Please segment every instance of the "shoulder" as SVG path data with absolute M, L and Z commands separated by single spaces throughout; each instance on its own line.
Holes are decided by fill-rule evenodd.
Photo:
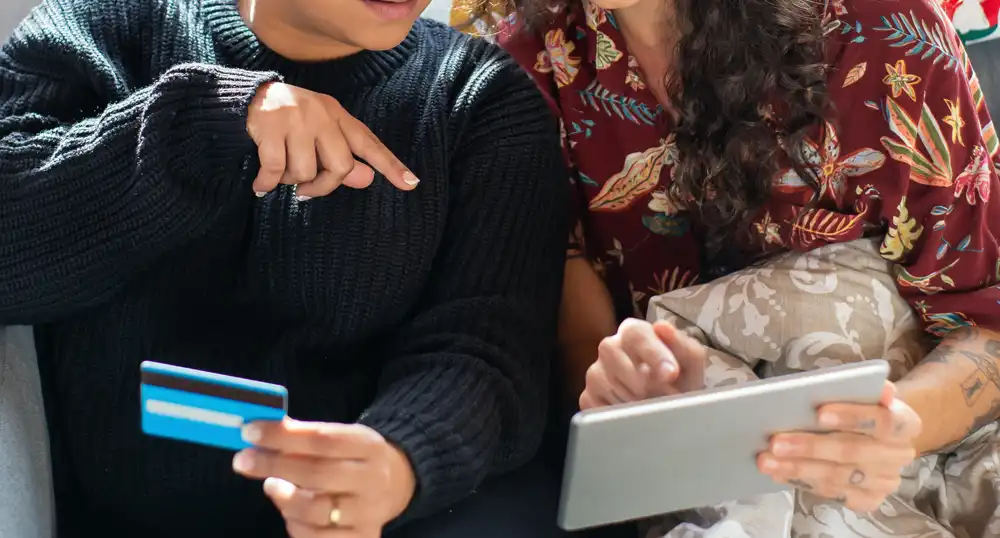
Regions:
M 833 19 L 830 28 L 831 50 L 836 58 L 849 51 L 862 52 L 873 60 L 908 57 L 917 60 L 930 60 L 934 64 L 944 61 L 947 66 L 952 67 L 948 61 L 960 57 L 961 42 L 948 17 L 937 0 L 828 0 L 828 16 Z M 939 55 L 945 56 L 939 61 Z
M 454 107 L 467 110 L 471 104 L 482 102 L 504 102 L 513 99 L 526 99 L 530 102 L 535 100 L 544 110 L 545 104 L 531 79 L 511 54 L 492 42 L 466 34 L 437 22 L 421 20 L 418 28 L 421 39 L 421 53 L 424 57 L 422 69 L 435 68 L 437 85 L 452 86 L 457 101 Z

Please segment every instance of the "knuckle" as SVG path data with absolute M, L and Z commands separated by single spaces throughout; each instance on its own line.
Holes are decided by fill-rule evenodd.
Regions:
M 349 155 L 339 155 L 329 164 L 327 169 L 338 177 L 342 177 L 347 175 L 353 170 L 355 165 L 353 156 Z
M 598 357 L 604 357 L 617 351 L 621 346 L 619 337 L 617 335 L 613 336 L 603 338 L 598 346 Z M 591 367 L 593 368 L 597 363 Z
M 593 363 L 587 370 L 585 376 L 585 381 L 588 387 L 594 387 L 600 382 L 603 375 L 602 368 L 600 363 Z

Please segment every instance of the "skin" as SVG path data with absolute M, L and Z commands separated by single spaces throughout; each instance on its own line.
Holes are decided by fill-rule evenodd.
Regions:
M 384 525 L 405 511 L 415 492 L 415 479 L 411 463 L 405 454 L 374 431 L 362 425 L 288 421 L 277 423 L 257 423 L 246 426 L 242 435 L 255 447 L 238 453 L 233 460 L 234 471 L 249 478 L 264 480 L 264 491 L 283 515 L 290 538 L 377 538 Z M 414 190 L 420 180 L 361 122 L 351 116 L 332 97 L 282 83 L 269 83 L 259 88 L 248 110 L 247 130 L 257 146 L 261 167 L 252 189 L 261 197 L 281 185 L 295 185 L 298 201 L 329 194 L 341 186 L 364 189 L 372 183 L 376 170 L 400 190 Z M 411 19 L 386 22 L 361 0 L 241 0 L 239 7 L 244 20 L 265 46 L 291 60 L 316 62 L 337 59 L 365 50 L 389 50 L 401 42 L 430 0 L 418 0 Z

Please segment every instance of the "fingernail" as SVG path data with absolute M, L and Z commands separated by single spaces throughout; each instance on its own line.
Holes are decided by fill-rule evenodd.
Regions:
M 412 186 L 415 186 L 421 182 L 411 171 L 405 171 L 402 178 L 405 184 Z
M 299 195 L 298 195 L 294 198 L 299 202 L 305 202 L 313 198 L 309 196 Z
M 262 198 L 267 195 L 267 192 L 261 191 L 255 191 L 255 196 L 258 198 Z
M 237 453 L 232 462 L 233 469 L 237 472 L 246 473 L 250 472 L 254 466 L 253 456 L 245 451 Z
M 279 498 L 287 499 L 296 493 L 296 486 L 284 480 L 272 477 L 268 477 L 263 484 L 263 488 L 266 495 Z M 305 490 L 299 490 L 299 493 L 304 496 L 311 496 L 311 493 Z
M 262 434 L 260 427 L 254 424 L 246 424 L 241 429 L 241 436 L 244 441 L 251 444 L 255 444 L 260 441 Z
M 676 369 L 674 365 L 670 362 L 662 362 L 657 369 L 657 375 L 661 378 L 665 378 L 672 377 L 676 373 Z
M 766 455 L 762 460 L 762 466 L 765 471 L 773 472 L 778 470 L 779 466 L 778 462 L 773 458 Z
M 834 428 L 839 426 L 840 422 L 839 418 L 836 414 L 832 413 L 822 413 L 819 417 L 819 421 L 820 425 L 829 428 Z
M 773 444 L 772 448 L 772 452 L 776 455 L 782 456 L 783 455 L 791 455 L 793 448 L 790 442 L 784 441 L 778 441 Z

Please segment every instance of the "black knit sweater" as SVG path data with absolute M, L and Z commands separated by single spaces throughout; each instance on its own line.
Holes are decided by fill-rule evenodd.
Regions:
M 0 54 L 0 324 L 35 324 L 54 459 L 60 538 L 281 536 L 283 524 L 256 484 L 233 475 L 228 452 L 143 436 L 139 428 L 138 365 L 148 359 L 284 384 L 290 391 L 290 414 L 298 419 L 366 423 L 403 448 L 415 467 L 419 488 L 409 513 L 424 516 L 470 494 L 484 478 L 530 459 L 541 439 L 565 241 L 565 177 L 555 124 L 530 79 L 500 50 L 431 22 L 421 21 L 398 48 L 323 63 L 297 64 L 280 57 L 255 40 L 230 0 L 46 0 L 19 28 Z M 280 77 L 290 84 L 330 94 L 366 125 L 423 180 L 414 192 L 400 192 L 379 176 L 369 190 L 338 189 L 330 196 L 299 203 L 289 187 L 256 199 L 250 185 L 257 171 L 256 148 L 245 132 L 246 107 L 259 84 Z

